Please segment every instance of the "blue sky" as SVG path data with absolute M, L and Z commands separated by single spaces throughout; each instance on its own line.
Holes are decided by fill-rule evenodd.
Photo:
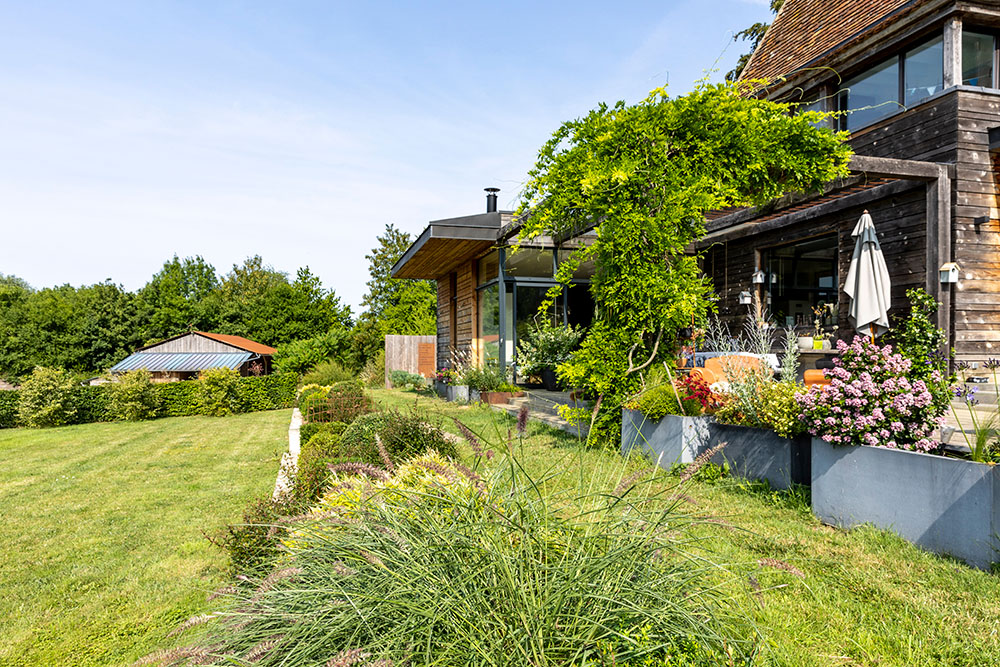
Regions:
M 483 211 L 485 186 L 499 186 L 501 207 L 512 208 L 538 148 L 562 121 L 578 117 L 602 101 L 637 100 L 668 80 L 671 93 L 684 93 L 709 69 L 728 70 L 744 47 L 731 44 L 732 33 L 769 16 L 765 0 L 696 0 L 673 2 L 397 2 L 0 2 L 0 273 L 18 275 L 37 287 L 113 280 L 132 290 L 141 286 L 171 255 L 202 255 L 221 272 L 258 252 L 273 267 L 289 273 L 306 264 L 357 311 L 368 278 L 364 257 L 387 222 L 418 235 L 428 220 Z

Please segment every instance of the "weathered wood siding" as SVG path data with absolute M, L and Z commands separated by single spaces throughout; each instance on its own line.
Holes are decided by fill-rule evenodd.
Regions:
M 204 336 L 194 334 L 189 334 L 184 336 L 158 344 L 142 350 L 149 353 L 229 353 L 246 352 L 242 349 Z
M 386 378 L 385 376 L 386 387 L 390 387 L 389 378 L 389 373 L 394 370 L 400 370 L 418 374 L 428 378 L 432 375 L 437 367 L 435 355 L 436 336 L 400 335 L 387 335 L 385 342 Z
M 475 362 L 479 362 L 477 293 L 476 289 L 476 261 L 469 261 L 456 268 L 455 295 L 451 290 L 451 279 L 449 273 L 443 274 L 436 279 L 437 287 L 437 356 L 440 366 L 450 367 L 455 356 Z M 455 332 L 450 331 L 454 322 Z M 454 317 L 452 312 L 453 304 L 455 308 Z

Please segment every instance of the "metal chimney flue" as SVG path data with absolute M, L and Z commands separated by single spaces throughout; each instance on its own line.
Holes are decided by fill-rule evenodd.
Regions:
M 501 189 L 494 187 L 488 187 L 484 189 L 487 194 L 487 202 L 486 213 L 497 212 L 497 194 Z

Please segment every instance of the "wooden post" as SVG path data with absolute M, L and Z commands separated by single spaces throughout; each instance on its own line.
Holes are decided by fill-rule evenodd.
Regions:
M 952 17 L 945 23 L 943 37 L 943 85 L 945 89 L 962 84 L 962 21 L 960 17 Z

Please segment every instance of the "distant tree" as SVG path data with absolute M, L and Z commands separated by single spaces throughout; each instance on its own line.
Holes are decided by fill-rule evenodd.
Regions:
M 183 333 L 191 329 L 210 330 L 214 328 L 218 317 L 207 309 L 208 299 L 220 286 L 214 267 L 199 256 L 180 259 L 175 255 L 170 261 L 164 263 L 162 269 L 137 293 L 137 308 L 141 317 L 143 342 L 151 342 Z
M 377 237 L 378 244 L 367 256 L 370 278 L 367 282 L 368 291 L 362 301 L 363 311 L 355 328 L 355 344 L 358 350 L 359 362 L 362 363 L 384 348 L 384 337 L 390 334 L 413 335 L 430 335 L 436 332 L 436 289 L 432 281 L 422 280 L 400 280 L 391 277 L 391 268 L 407 250 L 413 240 L 410 235 L 397 229 L 393 224 L 387 224 L 384 233 Z
M 749 61 L 752 55 L 760 43 L 771 23 L 758 22 L 734 34 L 733 41 L 745 41 L 750 43 L 750 47 L 749 51 L 741 55 L 733 69 L 726 74 L 726 80 L 732 82 L 737 80 Z M 785 0 L 770 0 L 770 9 L 773 14 L 777 14 L 782 5 Z

